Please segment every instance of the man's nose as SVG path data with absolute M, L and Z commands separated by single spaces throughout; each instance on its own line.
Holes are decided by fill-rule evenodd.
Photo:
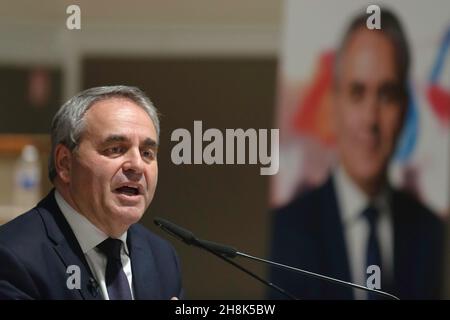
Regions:
M 144 171 L 144 162 L 141 156 L 140 150 L 130 149 L 126 156 L 126 157 L 125 161 L 123 165 L 123 170 L 125 174 L 129 179 L 134 180 L 138 180 L 141 178 Z
M 372 133 L 377 134 L 379 131 L 379 123 L 380 103 L 378 99 L 377 99 L 376 95 L 369 95 L 366 100 L 365 103 L 365 123 L 366 125 Z

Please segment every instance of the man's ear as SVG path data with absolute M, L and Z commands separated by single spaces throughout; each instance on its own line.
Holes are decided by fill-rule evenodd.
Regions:
M 56 147 L 55 152 L 55 164 L 57 175 L 64 183 L 68 183 L 70 182 L 71 172 L 71 163 L 73 155 L 72 153 L 66 146 L 62 144 L 58 144 Z

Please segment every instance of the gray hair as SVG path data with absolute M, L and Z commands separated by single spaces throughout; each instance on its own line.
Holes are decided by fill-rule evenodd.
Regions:
M 403 94 L 406 94 L 409 74 L 410 60 L 411 60 L 408 42 L 401 24 L 396 15 L 390 9 L 383 8 L 380 13 L 381 23 L 381 30 L 374 30 L 374 32 L 382 32 L 392 43 L 395 49 L 395 56 L 397 71 L 401 85 L 402 85 Z M 352 35 L 361 28 L 366 28 L 367 14 L 363 13 L 353 18 L 342 38 L 336 54 L 333 73 L 335 85 L 338 81 L 342 57 L 349 41 Z
M 153 122 L 159 141 L 160 127 L 157 109 L 143 91 L 136 87 L 119 85 L 115 86 L 106 86 L 90 88 L 77 94 L 65 103 L 58 111 L 53 118 L 51 128 L 51 152 L 48 164 L 48 175 L 51 182 L 57 175 L 55 164 L 55 149 L 58 144 L 63 144 L 72 151 L 76 149 L 85 127 L 85 122 L 84 117 L 87 111 L 94 103 L 111 98 L 123 98 L 131 100 L 144 110 L 149 116 Z

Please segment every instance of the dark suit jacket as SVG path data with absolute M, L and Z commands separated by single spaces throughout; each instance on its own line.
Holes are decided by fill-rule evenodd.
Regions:
M 286 206 L 273 212 L 273 229 L 271 253 L 271 259 L 275 261 L 351 282 L 345 240 L 333 182 L 331 177 L 325 184 L 318 188 L 299 196 Z M 407 194 L 393 190 L 391 208 L 393 214 L 394 270 L 394 282 L 392 288 L 382 288 L 402 299 L 435 299 L 439 298 L 442 281 L 444 234 L 444 224 L 439 218 Z M 270 269 L 270 280 L 300 299 L 354 299 L 353 290 L 279 269 Z M 283 298 L 276 291 L 269 291 L 269 298 Z
M 90 269 L 74 234 L 57 205 L 53 190 L 33 209 L 0 227 L 0 299 L 103 299 L 100 289 L 96 286 Z M 158 237 L 139 224 L 135 224 L 128 229 L 127 244 L 129 249 L 132 267 L 134 293 L 135 299 L 169 299 L 174 296 L 178 297 L 182 296 L 182 288 L 179 263 L 175 252 L 171 245 Z M 71 274 L 65 272 L 70 265 L 80 266 L 81 284 L 80 289 L 67 289 L 67 279 Z

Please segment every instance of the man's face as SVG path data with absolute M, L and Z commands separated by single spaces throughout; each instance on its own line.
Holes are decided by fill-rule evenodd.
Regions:
M 406 100 L 402 92 L 402 86 L 397 70 L 394 47 L 388 38 L 379 32 L 361 28 L 353 33 L 341 57 L 339 72 L 335 89 L 337 138 L 340 158 L 347 172 L 358 185 L 364 186 L 379 182 L 384 178 L 389 160 L 394 150 L 397 137 L 401 128 L 406 107 Z
M 85 129 L 80 140 L 77 150 L 72 153 L 69 189 L 73 201 L 77 209 L 92 222 L 111 235 L 125 231 L 132 224 L 140 219 L 153 198 L 157 182 L 158 171 L 156 154 L 157 150 L 157 134 L 152 121 L 146 112 L 130 100 L 121 98 L 112 98 L 95 103 L 87 112 L 85 116 Z

